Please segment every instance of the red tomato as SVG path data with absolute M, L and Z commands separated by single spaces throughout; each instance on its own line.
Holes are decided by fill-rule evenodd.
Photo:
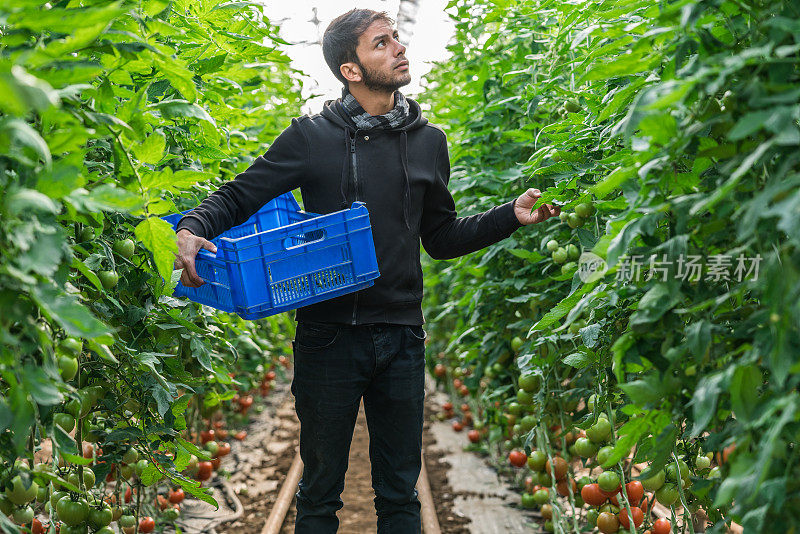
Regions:
M 462 380 L 455 378 L 453 381 L 453 385 L 455 389 L 459 389 L 463 384 Z
M 44 526 L 42 524 L 38 518 L 34 518 L 31 523 L 31 533 L 34 534 L 44 534 L 45 530 Z
M 197 480 L 203 481 L 208 480 L 211 476 L 213 469 L 212 463 L 207 461 L 203 461 L 198 463 L 198 471 L 196 476 Z
M 652 534 L 671 534 L 672 530 L 670 521 L 664 518 L 660 518 L 654 522 L 652 529 Z
M 155 528 L 155 522 L 153 518 L 148 516 L 144 516 L 146 517 L 141 518 L 139 524 L 139 532 L 146 534 L 152 532 Z
M 592 506 L 600 506 L 606 501 L 606 497 L 602 493 L 597 483 L 592 483 L 584 486 L 581 491 L 581 498 L 588 504 Z
M 641 482 L 637 480 L 629 482 L 625 484 L 625 491 L 628 501 L 632 504 L 636 504 L 640 503 L 644 495 L 644 490 L 643 486 Z
M 225 442 L 221 442 L 217 451 L 217 456 L 219 457 L 223 457 L 231 453 L 231 446 L 229 443 Z
M 215 439 L 215 432 L 212 428 L 208 430 L 202 431 L 200 435 L 201 441 L 204 444 Z
M 244 430 L 237 432 L 233 437 L 239 441 L 242 441 L 246 438 L 247 434 L 248 433 Z
M 669 519 L 662 518 L 660 519 L 656 519 L 656 521 L 653 525 L 653 534 L 670 534 L 672 531 L 672 523 L 669 522 Z
M 217 457 L 212 458 L 210 462 L 214 471 L 218 470 L 221 464 L 221 458 L 217 456 Z
M 169 492 L 169 502 L 175 504 L 179 504 L 184 500 L 185 496 L 184 490 L 182 488 L 178 488 Z
M 271 371 L 267 372 L 265 376 L 267 380 L 271 381 L 275 379 L 276 378 L 276 374 L 275 371 L 269 370 Z
M 468 438 L 471 443 L 478 443 L 480 440 L 480 433 L 476 430 L 473 429 L 468 432 Z
M 459 421 L 455 421 L 452 423 L 452 427 L 454 431 L 459 432 L 463 430 L 463 423 Z
M 515 467 L 520 468 L 525 466 L 527 462 L 527 455 L 521 451 L 515 450 L 510 452 L 508 458 L 511 465 Z
M 644 515 L 642 510 L 639 507 L 633 506 L 631 508 L 631 513 L 634 521 L 634 525 L 638 527 L 643 523 L 644 519 Z M 628 512 L 626 508 L 622 508 L 618 514 L 618 518 L 621 525 L 625 528 L 629 528 L 629 519 Z
M 558 482 L 556 486 L 557 491 L 560 495 L 565 497 L 569 495 L 569 490 L 566 479 Z M 572 487 L 572 491 L 574 494 L 577 490 L 576 482 L 570 478 L 569 482 Z
M 448 402 L 450 401 L 443 403 L 442 408 L 446 411 L 451 411 L 453 410 L 453 406 L 452 402 Z

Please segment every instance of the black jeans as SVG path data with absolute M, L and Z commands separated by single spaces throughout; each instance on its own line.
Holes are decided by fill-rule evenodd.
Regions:
M 300 425 L 300 452 L 304 466 L 297 496 L 295 534 L 319 534 L 336 533 L 339 523 L 336 513 L 343 505 L 340 495 L 343 490 L 351 442 L 362 396 L 369 432 L 369 450 L 378 534 L 418 534 L 420 530 L 420 507 L 415 486 L 420 472 L 424 393 L 424 331 L 422 327 L 391 324 L 359 325 L 355 326 L 327 323 L 303 322 L 298 324 L 293 346 L 295 371 L 291 388 Z

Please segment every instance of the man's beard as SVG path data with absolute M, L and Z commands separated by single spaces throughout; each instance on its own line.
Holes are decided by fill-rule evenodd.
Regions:
M 410 75 L 399 78 L 393 78 L 377 71 L 371 71 L 357 61 L 358 64 L 362 71 L 362 80 L 365 86 L 372 91 L 386 93 L 393 93 L 399 88 L 409 84 L 412 81 Z

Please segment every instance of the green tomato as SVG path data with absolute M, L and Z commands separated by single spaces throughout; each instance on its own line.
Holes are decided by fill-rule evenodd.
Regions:
M 558 241 L 554 239 L 552 239 L 547 242 L 546 247 L 548 251 L 552 253 L 553 252 L 558 249 L 560 245 Z
M 510 403 L 509 402 L 508 409 L 509 413 L 516 415 L 518 415 L 523 412 L 523 408 L 518 402 L 514 401 Z
M 58 365 L 60 374 L 63 380 L 66 381 L 72 380 L 77 374 L 79 364 L 77 358 L 66 355 L 62 355 L 58 357 Z
M 586 434 L 589 439 L 595 443 L 600 443 L 605 441 L 611 434 L 611 423 L 606 419 L 599 419 L 596 423 L 586 430 Z
M 522 348 L 524 342 L 523 341 L 520 337 L 514 337 L 511 342 L 511 346 L 512 350 L 516 353 Z
M 527 461 L 528 467 L 534 471 L 540 472 L 544 471 L 547 460 L 547 455 L 543 451 L 537 450 L 533 450 L 529 456 Z
M 34 516 L 34 509 L 30 506 L 25 506 L 15 509 L 12 515 L 15 522 L 20 525 L 29 523 L 33 520 Z
M 20 506 L 27 504 L 36 498 L 39 486 L 36 482 L 31 480 L 29 487 L 25 487 L 24 483 L 20 475 L 15 475 L 11 481 L 11 486 L 7 485 L 5 491 L 5 495 L 12 503 Z
M 535 503 L 541 505 L 545 504 L 549 502 L 550 498 L 549 489 L 543 488 L 534 492 L 533 497 Z
M 525 415 L 520 421 L 520 425 L 524 433 L 526 433 L 533 429 L 536 425 L 538 421 L 534 415 Z
M 591 394 L 587 402 L 587 406 L 590 411 L 594 412 L 595 410 L 596 402 L 596 398 L 597 398 L 596 394 Z
M 589 203 L 578 203 L 574 208 L 575 213 L 581 218 L 585 219 L 589 217 L 594 214 L 595 210 L 593 205 Z
M 179 510 L 172 508 L 168 508 L 162 512 L 161 517 L 168 521 L 175 521 L 179 516 Z
M 521 375 L 518 382 L 519 387 L 523 390 L 529 393 L 536 392 L 539 388 L 540 381 L 538 375 L 531 374 Z
M 134 467 L 129 464 L 123 464 L 119 466 L 119 474 L 123 479 L 128 480 L 132 478 L 134 474 Z
M 527 406 L 531 405 L 533 402 L 533 395 L 530 393 L 522 389 L 518 389 L 516 397 L 517 401 L 520 405 Z
M 132 515 L 122 515 L 118 521 L 118 523 L 121 527 L 126 528 L 134 527 L 136 524 L 136 518 Z
M 620 480 L 619 476 L 616 472 L 612 471 L 603 471 L 598 477 L 598 484 L 600 489 L 608 492 L 616 490 L 620 485 Z
M 133 255 L 135 247 L 133 240 L 129 239 L 125 239 L 123 240 L 118 240 L 114 242 L 112 249 L 114 252 L 123 258 L 128 259 Z
M 700 469 L 704 469 L 709 468 L 711 464 L 711 460 L 707 456 L 703 455 L 698 455 L 695 460 L 695 464 L 696 468 Z
M 562 264 L 566 261 L 568 256 L 567 251 L 563 247 L 559 247 L 557 250 L 553 251 L 551 257 L 554 262 L 558 264 Z
M 568 244 L 566 248 L 568 257 L 568 260 L 575 261 L 579 259 L 580 255 L 580 249 L 574 244 Z
M 577 269 L 577 265 L 576 262 L 572 261 L 567 261 L 569 262 L 564 263 L 561 268 L 561 274 L 563 275 L 567 274 L 572 273 Z
M 48 487 L 43 485 L 43 486 L 39 487 L 38 492 L 37 490 L 36 501 L 42 503 L 43 503 L 47 501 L 49 497 L 49 491 Z
M 96 530 L 95 534 L 116 534 L 116 533 L 112 528 L 108 526 L 104 526 L 97 530 Z
M 95 236 L 95 233 L 93 228 L 89 226 L 83 226 L 83 227 L 78 237 L 79 242 L 88 242 L 93 240 Z
M 678 469 L 680 474 L 680 478 L 684 483 L 685 488 L 685 481 L 687 481 L 691 475 L 689 467 L 683 459 L 678 460 L 679 468 L 673 463 L 666 466 L 666 479 L 669 481 L 678 481 Z
M 217 442 L 212 440 L 207 442 L 204 447 L 210 453 L 212 457 L 215 456 L 219 449 L 219 446 Z
M 708 474 L 708 478 L 713 479 L 721 478 L 722 474 L 719 466 L 712 467 Z
M 147 459 L 142 459 L 137 461 L 135 465 L 135 472 L 137 476 L 141 477 L 141 476 L 144 471 L 148 466 L 149 463 Z
M 537 504 L 532 494 L 524 492 L 521 498 L 521 503 L 524 508 L 530 509 L 535 508 Z
M 119 280 L 119 276 L 117 272 L 112 270 L 103 270 L 98 273 L 98 276 L 103 286 L 107 291 L 113 288 L 117 285 Z
M 78 356 L 82 352 L 83 342 L 75 337 L 69 337 L 61 341 L 60 346 L 64 351 L 74 356 Z
M 69 495 L 70 494 L 66 491 L 55 491 L 51 494 L 50 499 L 50 501 L 51 507 L 55 509 L 57 505 L 57 503 L 60 499 Z
M 578 455 L 584 458 L 589 458 L 593 456 L 598 452 L 597 447 L 592 441 L 585 437 L 581 437 L 576 440 L 575 445 L 575 450 Z
M 614 447 L 609 445 L 608 445 L 599 449 L 597 453 L 597 462 L 599 466 L 605 464 L 608 459 L 613 451 Z
M 584 219 L 575 213 L 570 213 L 567 220 L 567 223 L 569 227 L 574 229 L 580 227 L 585 223 Z
M 679 498 L 679 492 L 677 486 L 674 484 L 665 484 L 654 493 L 658 502 L 667 507 L 671 506 L 677 502 Z
M 72 431 L 75 426 L 75 419 L 72 415 L 65 413 L 56 413 L 53 417 L 54 424 L 58 426 L 63 430 L 68 433 Z
M 569 213 L 562 211 L 559 216 L 559 218 L 562 223 L 568 223 Z
M 656 491 L 664 485 L 666 477 L 665 471 L 663 469 L 658 471 L 655 475 L 647 479 L 642 479 L 641 481 L 644 489 L 651 492 Z
M 63 498 L 58 501 L 56 508 L 59 519 L 70 526 L 75 526 L 80 524 L 87 520 L 89 510 L 87 501 L 84 498 L 74 502 L 71 498 Z
M 101 508 L 92 508 L 89 510 L 88 521 L 91 526 L 96 530 L 109 525 L 112 521 L 112 510 L 108 505 Z
M 596 526 L 598 517 L 600 512 L 594 508 L 590 508 L 587 512 L 586 516 L 587 522 L 589 526 L 594 527 Z
M 567 111 L 572 113 L 580 111 L 582 108 L 578 101 L 575 99 L 569 99 L 564 102 L 563 106 Z

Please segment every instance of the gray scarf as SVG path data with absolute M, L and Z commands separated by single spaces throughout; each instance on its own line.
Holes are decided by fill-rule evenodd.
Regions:
M 409 106 L 404 96 L 399 90 L 394 92 L 395 104 L 394 108 L 384 115 L 373 116 L 366 112 L 345 85 L 342 92 L 342 103 L 346 111 L 356 124 L 357 128 L 366 130 L 378 128 L 379 129 L 391 129 L 399 127 L 403 125 L 409 113 Z

